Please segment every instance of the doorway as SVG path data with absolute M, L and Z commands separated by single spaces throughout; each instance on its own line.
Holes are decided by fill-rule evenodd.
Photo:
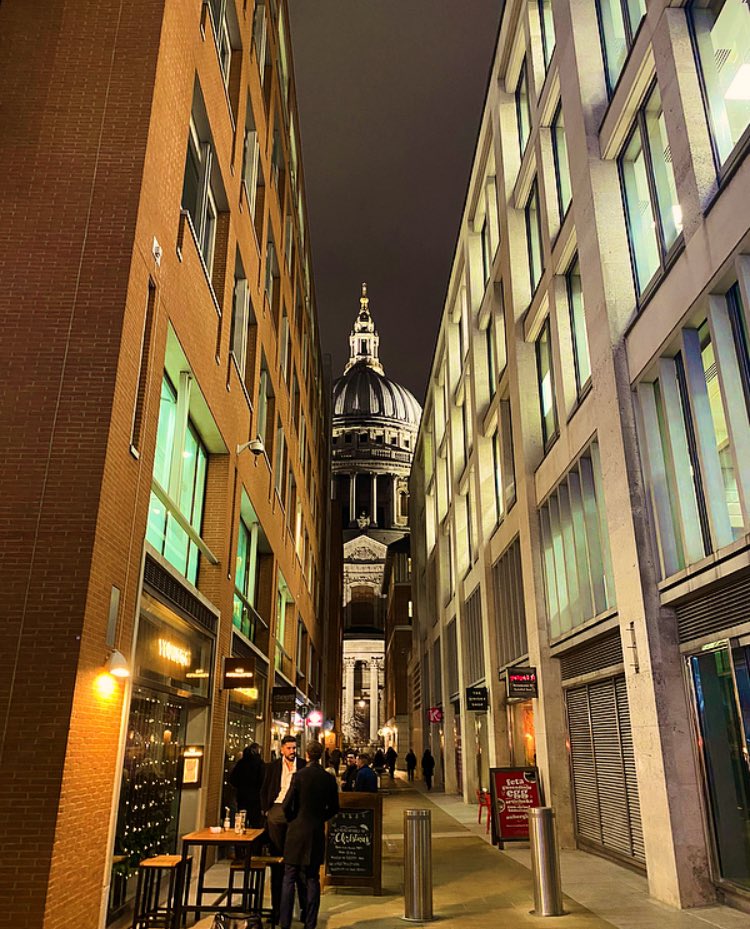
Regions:
M 700 733 L 699 746 L 702 756 L 705 785 L 710 815 L 717 869 L 719 877 L 746 892 L 750 892 L 750 746 L 748 739 L 750 732 L 750 644 L 725 642 L 716 643 L 688 659 L 692 682 L 696 714 Z

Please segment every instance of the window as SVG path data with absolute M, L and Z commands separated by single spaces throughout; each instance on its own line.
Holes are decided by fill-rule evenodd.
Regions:
M 720 164 L 725 162 L 750 125 L 750 8 L 746 0 L 698 0 L 690 5 L 689 12 L 715 150 Z
M 233 625 L 241 631 L 250 641 L 256 642 L 258 630 L 257 624 L 259 619 L 255 609 L 255 603 L 260 562 L 259 553 L 259 542 L 262 535 L 258 521 L 243 491 L 242 505 L 243 513 L 248 510 L 248 519 L 243 515 L 240 520 L 238 530 L 233 611 Z
M 165 373 L 162 382 L 158 431 L 146 538 L 169 562 L 192 583 L 196 584 L 199 559 L 199 547 L 206 482 L 207 451 L 188 413 L 191 377 L 185 372 L 180 381 L 179 393 Z
M 672 166 L 671 150 L 667 138 L 659 91 L 656 84 L 638 114 L 630 137 L 619 160 L 637 290 L 641 294 L 657 272 L 664 267 L 667 254 L 676 241 L 682 229 L 682 213 L 678 202 Z
M 235 276 L 232 311 L 230 351 L 234 357 L 241 379 L 245 380 L 247 351 L 248 329 L 251 314 L 249 289 L 240 257 L 237 252 L 235 267 Z
M 515 91 L 515 101 L 520 153 L 522 159 L 529 138 L 531 126 L 531 114 L 528 85 L 526 59 L 523 63 Z
M 485 329 L 485 334 L 487 358 L 489 394 L 490 399 L 494 396 L 497 385 L 498 372 L 497 367 L 497 357 L 494 313 L 491 314 Z
M 516 498 L 511 416 L 509 399 L 500 400 L 498 426 L 492 437 L 493 472 L 494 478 L 496 520 L 499 524 L 515 503 Z
M 561 222 L 571 204 L 572 194 L 564 120 L 561 101 L 552 122 L 551 131 L 557 190 L 558 202 Z
M 537 182 L 535 179 L 525 209 L 525 216 L 531 292 L 533 296 L 537 288 L 543 272 L 541 221 L 539 210 L 539 203 Z
M 501 668 L 527 654 L 528 648 L 520 544 L 518 537 L 492 567 L 492 575 L 495 601 L 494 608 L 494 623 L 497 646 L 498 667 Z
M 639 26 L 646 12 L 645 0 L 597 0 L 597 10 L 604 63 L 608 89 L 611 93 L 617 82 Z
M 263 355 L 261 361 L 257 410 L 256 431 L 257 436 L 261 438 L 267 451 L 271 450 L 274 410 L 274 396 L 265 355 Z
M 561 482 L 539 509 L 546 597 L 550 630 L 553 639 L 584 623 L 614 606 L 614 591 L 598 447 L 595 441 L 583 454 Z
M 279 351 L 279 362 L 282 375 L 286 382 L 288 379 L 289 362 L 290 350 L 290 332 L 288 316 L 284 309 L 282 316 Z
M 576 389 L 578 399 L 590 383 L 591 375 L 591 369 L 579 262 L 577 254 L 566 275 L 566 283 L 572 339 Z
M 279 280 L 280 274 L 276 252 L 275 244 L 273 238 L 269 238 L 266 251 L 265 282 L 264 287 L 269 306 L 276 316 L 276 309 L 280 296 Z
M 491 249 L 489 222 L 487 216 L 485 216 L 480 231 L 481 251 L 483 278 L 483 282 L 485 286 L 489 280 L 491 272 L 492 253 Z
M 265 66 L 266 44 L 266 11 L 265 0 L 256 0 L 255 9 L 253 19 L 253 33 L 252 42 L 261 76 L 263 75 Z
M 217 220 L 218 214 L 216 185 L 212 178 L 213 160 L 213 148 L 209 133 L 199 134 L 195 121 L 191 118 L 188 140 L 181 206 L 189 215 L 197 244 L 209 276 L 212 276 Z
M 248 97 L 246 112 L 243 143 L 242 179 L 249 206 L 250 215 L 254 217 L 258 178 L 258 172 L 260 147 L 251 105 Z
M 277 416 L 276 441 L 274 475 L 275 488 L 283 506 L 284 500 L 284 477 L 286 470 L 286 441 L 280 419 Z
M 538 0 L 538 4 L 545 69 L 548 68 L 555 46 L 555 35 L 552 5 L 552 0 Z
M 540 403 L 543 445 L 546 450 L 557 435 L 558 424 L 555 400 L 550 327 L 550 320 L 547 316 L 536 342 L 536 351 L 539 399 Z

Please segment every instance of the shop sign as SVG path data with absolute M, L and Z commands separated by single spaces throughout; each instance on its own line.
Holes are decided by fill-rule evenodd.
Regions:
M 468 711 L 475 711 L 486 712 L 488 709 L 488 701 L 487 688 L 483 686 L 466 687 L 466 707 Z
M 231 657 L 223 657 L 222 690 L 242 689 L 255 690 L 255 697 L 257 697 L 257 683 L 255 677 L 255 663 L 253 659 L 242 659 Z
M 509 841 L 529 841 L 528 815 L 530 809 L 542 805 L 538 777 L 538 770 L 534 767 L 518 768 L 504 767 L 490 769 L 490 778 L 492 813 L 492 826 L 493 844 Z
M 431 724 L 439 724 L 443 719 L 443 713 L 442 708 L 438 707 L 430 707 L 427 712 L 428 720 Z
M 306 720 L 306 726 L 313 728 L 320 728 L 323 722 L 323 716 L 320 710 L 312 709 L 308 714 Z
M 514 668 L 506 670 L 507 678 L 507 698 L 534 698 L 538 697 L 538 684 L 536 668 Z
M 272 716 L 277 717 L 280 715 L 294 712 L 296 707 L 296 688 L 292 686 L 274 686 L 272 693 Z
M 182 696 L 208 697 L 212 660 L 212 643 L 210 638 L 194 629 L 181 619 L 173 615 L 158 601 L 144 593 L 138 630 L 134 666 L 134 676 L 136 680 L 149 686 L 176 692 Z

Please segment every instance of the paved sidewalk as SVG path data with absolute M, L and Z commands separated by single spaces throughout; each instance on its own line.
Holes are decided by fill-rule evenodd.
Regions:
M 726 907 L 715 906 L 680 912 L 649 899 L 645 877 L 603 859 L 579 851 L 564 851 L 560 859 L 567 915 L 553 920 L 532 916 L 533 897 L 528 848 L 501 852 L 490 844 L 483 825 L 476 825 L 477 807 L 465 805 L 460 798 L 436 792 L 427 793 L 421 783 L 409 784 L 400 777 L 385 797 L 384 806 L 383 894 L 378 898 L 363 890 L 328 887 L 322 896 L 319 929 L 396 929 L 403 926 L 403 810 L 424 807 L 432 810 L 434 910 L 437 924 L 458 929 L 551 929 L 660 929 L 750 929 L 750 917 Z M 202 929 L 212 926 L 210 918 L 196 924 Z

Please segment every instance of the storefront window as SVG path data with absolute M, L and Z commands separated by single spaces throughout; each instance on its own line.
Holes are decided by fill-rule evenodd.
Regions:
M 255 742 L 263 747 L 265 736 L 264 713 L 267 682 L 267 675 L 262 672 L 256 661 L 255 670 L 256 687 L 236 689 L 229 692 L 225 746 L 225 757 L 222 799 L 222 809 L 228 806 L 233 812 L 236 808 L 235 791 L 228 782 L 228 776 L 234 765 L 240 758 L 244 749 Z
M 690 5 L 690 15 L 697 54 L 699 60 L 712 134 L 719 162 L 723 164 L 750 125 L 750 8 L 745 0 L 720 0 L 708 3 L 703 0 Z
M 703 754 L 718 867 L 722 878 L 737 885 L 745 891 L 750 890 L 750 774 L 746 761 L 750 745 L 746 728 L 750 715 L 750 648 L 740 645 L 730 650 L 728 643 L 718 648 L 689 658 L 701 737 L 700 744 Z

